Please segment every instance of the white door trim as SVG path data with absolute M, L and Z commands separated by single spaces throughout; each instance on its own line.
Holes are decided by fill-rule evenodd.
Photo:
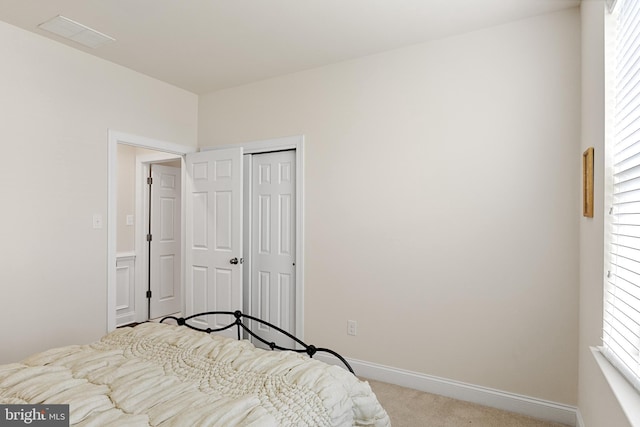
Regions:
M 197 151 L 196 147 L 186 146 L 174 143 L 126 133 L 108 129 L 108 195 L 107 208 L 108 212 L 107 219 L 107 332 L 113 331 L 116 327 L 116 252 L 117 230 L 116 226 L 117 220 L 117 144 L 125 144 L 175 154 L 182 156 L 188 153 Z M 182 247 L 184 249 L 184 238 L 183 236 Z M 182 232 L 184 236 L 184 220 Z M 184 200 L 182 208 L 184 215 Z
M 201 151 L 213 150 L 227 148 L 242 147 L 245 154 L 255 154 L 283 150 L 296 150 L 296 335 L 298 338 L 304 341 L 304 225 L 304 135 L 297 135 L 285 137 L 211 147 L 202 147 Z

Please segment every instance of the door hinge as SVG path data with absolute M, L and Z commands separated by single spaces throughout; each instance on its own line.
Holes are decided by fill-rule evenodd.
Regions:
M 153 181 L 153 178 L 151 177 L 147 177 L 147 183 L 148 185 L 152 185 Z
M 150 290 L 146 292 L 146 298 L 151 299 L 152 297 L 152 290 L 151 292 Z
M 152 240 L 152 236 L 151 234 L 147 234 L 146 239 L 147 237 L 147 242 L 151 242 Z

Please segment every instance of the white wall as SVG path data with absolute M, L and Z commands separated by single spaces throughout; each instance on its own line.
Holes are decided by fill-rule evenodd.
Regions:
M 580 218 L 580 292 L 579 399 L 578 405 L 586 427 L 612 426 L 621 427 L 630 425 L 595 361 L 588 347 L 601 345 L 603 301 L 604 217 L 603 182 L 604 172 L 605 98 L 604 48 L 605 30 L 604 21 L 606 13 L 604 1 L 600 0 L 582 1 L 581 11 L 582 35 L 582 138 L 580 152 L 594 146 L 595 159 L 594 182 L 594 218 Z
M 153 150 L 122 144 L 118 144 L 117 151 L 117 163 L 118 167 L 117 186 L 117 236 L 116 240 L 117 244 L 116 253 L 135 252 L 135 225 L 126 225 L 126 219 L 127 215 L 134 215 L 134 224 L 135 222 L 135 213 L 136 205 L 135 201 L 136 183 L 136 160 L 137 156 L 150 155 L 159 153 L 159 151 Z M 162 162 L 165 166 L 181 167 L 181 160 L 166 162 Z
M 106 333 L 107 159 L 107 130 L 111 129 L 192 146 L 196 144 L 197 120 L 197 97 L 193 94 L 4 23 L 0 21 L 0 110 L 2 138 L 3 165 L 0 169 L 2 204 L 0 211 L 0 285 L 2 289 L 0 300 L 0 363 L 12 362 L 39 350 L 71 343 L 91 342 Z M 102 214 L 106 226 L 98 231 L 92 228 L 93 213 Z
M 569 404 L 577 403 L 578 274 L 579 176 L 580 161 L 580 16 L 577 8 L 205 95 L 199 102 L 199 146 L 209 146 L 298 134 L 306 135 L 306 249 L 305 337 L 312 343 L 328 345 L 350 357 Z M 358 320 L 358 336 L 346 336 L 347 319 Z
M 135 225 L 126 225 L 126 219 L 127 215 L 135 215 L 135 187 L 136 153 L 139 148 L 123 144 L 118 144 L 117 151 L 117 162 L 118 166 L 117 177 L 117 236 L 116 240 L 117 244 L 117 253 L 130 252 L 135 252 Z

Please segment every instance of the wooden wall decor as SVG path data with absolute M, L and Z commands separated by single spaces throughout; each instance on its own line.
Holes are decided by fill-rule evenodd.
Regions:
M 586 217 L 593 218 L 594 192 L 594 147 L 589 147 L 583 154 L 583 216 Z

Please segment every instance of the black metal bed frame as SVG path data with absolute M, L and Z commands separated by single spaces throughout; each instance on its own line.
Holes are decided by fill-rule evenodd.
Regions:
M 241 331 L 243 330 L 256 339 L 266 345 L 272 350 L 291 351 L 299 353 L 306 353 L 311 359 L 317 352 L 322 352 L 327 353 L 339 359 L 351 373 L 355 375 L 354 371 L 348 362 L 339 354 L 331 349 L 323 348 L 319 348 L 313 345 L 308 345 L 296 337 L 284 330 L 268 322 L 250 315 L 244 314 L 239 310 L 234 311 L 214 311 L 199 313 L 186 317 L 182 317 L 168 316 L 161 319 L 160 324 L 166 320 L 171 319 L 175 320 L 179 326 L 186 326 L 194 330 L 209 333 L 220 332 L 231 328 L 237 326 L 237 336 L 238 340 L 242 340 Z M 270 342 L 264 339 L 252 331 L 243 323 L 242 319 L 248 319 L 257 322 L 275 330 L 293 340 L 304 348 L 296 349 L 278 346 L 275 342 Z M 204 329 L 186 323 L 191 319 L 209 315 L 227 315 L 234 316 L 235 320 L 231 323 L 225 326 L 216 329 L 208 328 Z

